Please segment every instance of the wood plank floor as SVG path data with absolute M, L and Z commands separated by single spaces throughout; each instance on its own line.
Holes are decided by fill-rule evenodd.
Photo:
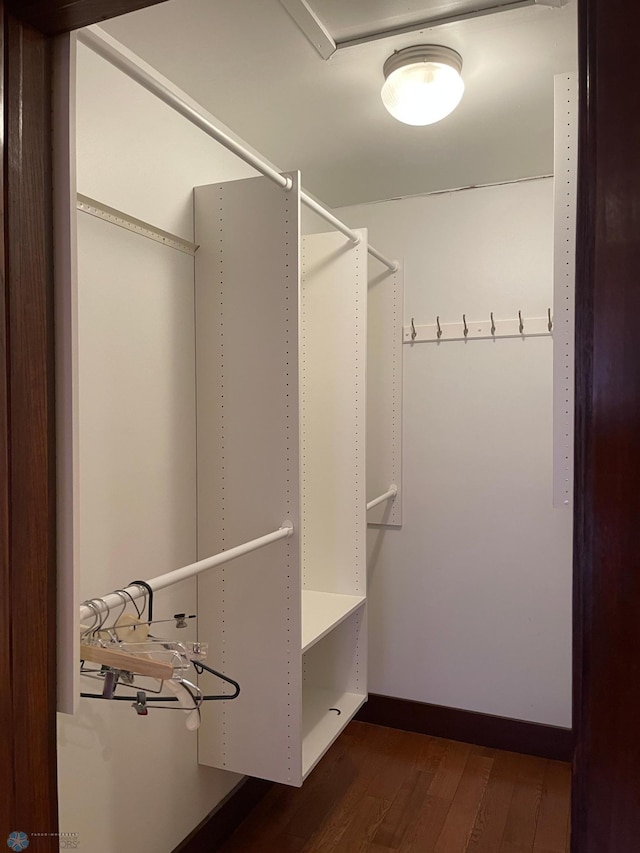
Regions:
M 226 853 L 404 853 L 568 853 L 570 765 L 362 723 L 351 723 L 300 790 L 276 784 L 221 849 Z

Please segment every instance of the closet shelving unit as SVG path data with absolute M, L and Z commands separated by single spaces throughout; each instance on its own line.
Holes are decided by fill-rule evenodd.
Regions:
M 389 485 L 400 483 L 401 269 L 369 244 L 366 232 L 350 229 L 301 188 L 298 174 L 284 175 L 221 129 L 198 105 L 96 27 L 79 32 L 80 41 L 263 176 L 194 189 L 196 235 L 193 244 L 89 198 L 75 198 L 75 187 L 62 200 L 61 216 L 72 222 L 76 203 L 84 211 L 195 256 L 198 563 L 178 570 L 181 577 L 198 575 L 198 628 L 201 641 L 209 642 L 221 671 L 232 672 L 243 688 L 237 701 L 208 703 L 199 735 L 199 760 L 203 764 L 294 785 L 301 783 L 367 698 L 365 425 L 368 303 L 372 308 L 375 335 L 369 337 L 369 356 L 377 352 L 375 394 L 371 394 L 375 445 L 391 443 L 369 459 L 373 504 L 369 523 L 399 524 L 400 505 Z M 62 434 L 70 449 L 77 440 L 77 413 L 73 407 L 71 374 L 62 374 L 61 423 L 74 425 Z M 59 309 L 69 328 L 59 341 L 62 361 L 75 364 L 76 327 L 72 300 Z M 321 216 L 335 232 L 301 236 L 300 203 Z M 74 629 L 63 636 L 64 658 L 77 663 L 77 637 Z M 78 686 L 64 682 L 64 710 L 73 711 Z M 367 284 L 367 256 L 381 262 L 385 271 Z M 78 602 L 74 591 L 61 624 L 76 624 Z M 74 175 L 71 111 L 65 165 Z M 72 566 L 75 541 L 70 528 L 61 539 Z M 63 505 L 75 519 L 74 486 L 66 491 Z M 178 572 L 151 579 L 161 589 Z M 220 556 L 234 551 L 234 563 L 221 565 Z M 204 560 L 217 568 L 200 575 Z M 258 551 L 256 543 L 269 538 L 269 547 Z M 73 232 L 70 227 L 69 259 L 73 258 Z M 277 531 L 256 541 L 257 531 Z M 71 105 L 67 89 L 59 96 Z
M 366 699 L 366 566 L 365 423 L 366 387 L 367 241 L 364 231 L 357 246 L 336 232 L 301 236 L 299 177 L 292 173 L 292 189 L 284 190 L 263 176 L 196 188 L 196 336 L 198 459 L 198 551 L 206 556 L 247 538 L 247 532 L 286 518 L 294 523 L 294 536 L 198 579 L 199 632 L 220 652 L 221 669 L 234 672 L 243 689 L 232 706 L 216 702 L 206 708 L 199 738 L 199 760 L 203 764 L 299 786 Z

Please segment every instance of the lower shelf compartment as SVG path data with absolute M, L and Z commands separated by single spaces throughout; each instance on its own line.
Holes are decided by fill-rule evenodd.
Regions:
M 342 692 L 336 690 L 305 687 L 303 699 L 303 716 L 302 771 L 304 780 L 367 699 L 367 695 Z

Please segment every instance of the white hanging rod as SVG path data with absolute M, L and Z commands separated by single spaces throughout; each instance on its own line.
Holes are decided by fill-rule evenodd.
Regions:
M 398 489 L 396 485 L 392 484 L 387 492 L 374 499 L 367 503 L 367 511 L 369 511 L 378 505 L 397 496 Z
M 84 29 L 78 31 L 78 40 L 106 60 L 227 149 L 256 170 L 285 190 L 291 189 L 292 181 L 290 177 L 285 177 L 262 159 L 250 151 L 219 128 L 183 98 L 136 63 L 96 30 Z M 360 242 L 360 236 L 301 189 L 300 200 L 355 244 Z M 368 252 L 393 272 L 398 270 L 398 263 L 388 259 L 368 245 Z
M 197 575 L 209 569 L 217 567 L 277 541 L 291 536 L 294 530 L 292 522 L 286 520 L 278 530 L 207 558 L 151 579 L 146 582 L 154 592 L 165 588 Z M 103 597 L 92 600 L 98 610 L 106 616 L 112 609 L 119 609 L 123 607 L 124 598 L 115 591 Z M 125 599 L 129 596 L 134 599 L 143 597 L 147 592 L 145 587 L 134 583 L 124 589 Z M 80 606 L 80 620 L 83 624 L 95 619 L 96 613 L 92 607 L 85 604 Z

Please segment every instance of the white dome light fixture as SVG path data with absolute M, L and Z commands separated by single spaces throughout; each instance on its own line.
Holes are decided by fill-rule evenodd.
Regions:
M 383 68 L 385 79 L 381 95 L 385 107 L 394 118 L 409 125 L 422 126 L 434 123 L 449 115 L 459 104 L 464 92 L 464 83 L 461 76 L 462 58 L 455 50 L 440 45 L 418 45 L 396 51 L 385 62 Z

